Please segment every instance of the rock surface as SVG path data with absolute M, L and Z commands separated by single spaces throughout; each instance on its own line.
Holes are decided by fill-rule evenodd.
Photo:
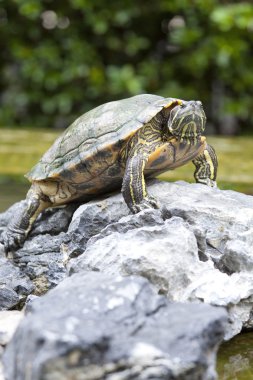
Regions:
M 13 335 L 18 325 L 21 321 L 24 315 L 24 313 L 20 311 L 14 310 L 12 311 L 1 311 L 0 314 L 0 346 L 5 346 L 9 342 Z
M 218 345 L 223 337 L 226 314 L 223 309 L 201 304 L 171 304 L 166 297 L 156 295 L 147 280 L 140 277 L 120 278 L 101 273 L 81 273 L 66 279 L 43 297 L 35 300 L 30 306 L 30 311 L 19 326 L 4 355 L 4 361 L 6 380 L 51 380 L 55 379 L 106 380 L 154 379 L 179 380 L 211 380 L 215 379 L 215 356 Z
M 242 328 L 251 328 L 253 324 L 253 280 L 250 263 L 253 255 L 252 247 L 253 225 L 253 197 L 231 191 L 223 191 L 196 184 L 155 182 L 149 188 L 152 195 L 159 199 L 162 207 L 161 212 L 157 210 L 148 210 L 135 215 L 129 215 L 105 227 L 101 226 L 101 232 L 89 239 L 83 254 L 76 259 L 71 259 L 69 268 L 71 273 L 87 270 L 103 271 L 114 274 L 119 273 L 126 275 L 136 274 L 146 277 L 157 288 L 158 292 L 165 294 L 173 301 L 190 302 L 204 302 L 227 307 L 230 317 L 230 325 L 226 335 L 226 340 L 240 332 Z M 107 200 L 107 207 L 121 199 L 119 194 Z
M 21 321 L 24 315 L 24 313 L 23 312 L 12 310 L 14 311 L 0 311 L 0 380 L 5 380 L 3 371 L 2 360 L 2 356 L 4 351 L 4 347 L 8 344 L 12 337 L 18 325 Z
M 73 214 L 77 207 L 76 203 L 65 207 L 56 209 L 50 209 L 43 212 L 36 221 L 33 229 L 23 247 L 13 254 L 12 262 L 4 257 L 0 258 L 5 267 L 9 267 L 13 262 L 13 267 L 17 271 L 21 272 L 23 277 L 30 280 L 29 284 L 33 287 L 26 292 L 26 296 L 32 293 L 38 295 L 44 294 L 48 290 L 58 284 L 62 279 L 66 277 L 66 272 L 65 263 L 66 257 L 60 252 L 60 248 L 65 236 Z M 0 229 L 7 225 L 10 220 L 22 205 L 22 201 L 13 206 L 4 213 L 0 214 Z M 0 270 L 0 310 L 8 309 L 16 305 L 6 305 L 1 302 L 1 283 L 5 276 Z M 13 269 L 12 277 L 15 278 Z
M 0 347 L 0 380 L 5 380 L 4 373 L 3 374 L 4 369 L 3 371 L 3 366 L 1 361 L 2 353 L 3 349 Z
M 3 257 L 0 257 L 0 310 L 6 310 L 14 308 L 20 308 L 24 303 L 26 298 L 29 294 L 33 292 L 34 286 L 32 282 L 26 274 L 22 272 L 20 268 L 16 266 L 10 261 Z
M 109 224 L 117 221 L 122 217 L 129 214 L 129 210 L 123 200 L 122 195 L 113 196 L 113 202 L 111 202 L 111 198 L 107 198 L 89 202 L 79 207 L 73 216 L 67 232 L 62 250 L 67 253 L 68 257 L 74 257 L 81 254 L 90 238 L 98 233 Z
M 253 279 L 252 275 L 253 259 L 253 197 L 231 191 L 223 191 L 198 184 L 190 184 L 182 182 L 172 183 L 153 181 L 148 186 L 149 193 L 158 199 L 161 206 L 161 210 L 147 210 L 137 215 L 130 215 L 121 195 L 117 194 L 96 200 L 81 206 L 75 211 L 77 205 L 70 205 L 65 208 L 45 211 L 37 222 L 35 228 L 23 248 L 16 252 L 12 264 L 20 277 L 25 276 L 33 285 L 21 298 L 25 298 L 29 293 L 40 295 L 58 284 L 68 275 L 66 266 L 70 274 L 81 271 L 102 271 L 113 274 L 131 275 L 136 274 L 147 278 L 156 288 L 159 293 L 166 294 L 170 300 L 186 302 L 203 302 L 215 305 L 225 306 L 229 312 L 230 324 L 226 334 L 226 339 L 238 334 L 242 328 L 253 328 Z M 19 205 L 15 205 L 10 210 L 0 216 L 0 225 L 2 230 Z M 8 304 L 2 304 L 2 309 L 14 308 L 20 302 L 15 294 L 16 299 Z M 6 276 L 0 272 L 0 285 Z

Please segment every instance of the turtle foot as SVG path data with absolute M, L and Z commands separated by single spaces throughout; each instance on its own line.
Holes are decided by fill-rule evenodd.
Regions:
M 210 179 L 207 184 L 207 186 L 215 188 L 217 188 L 217 182 L 213 180 Z
M 11 252 L 15 251 L 22 246 L 24 241 L 25 241 L 25 233 L 22 231 L 13 231 L 7 228 L 1 235 L 0 238 L 0 244 L 4 245 L 3 246 L 3 249 L 6 256 L 7 257 L 8 257 L 8 253 Z
M 209 178 L 204 178 L 206 179 L 202 179 L 197 182 L 205 185 L 209 187 L 217 188 L 217 184 L 216 181 L 213 180 Z
M 149 196 L 144 198 L 143 199 L 139 204 L 136 204 L 131 207 L 131 211 L 135 214 L 143 210 L 148 209 L 158 209 L 159 207 L 159 205 L 157 201 L 153 197 Z

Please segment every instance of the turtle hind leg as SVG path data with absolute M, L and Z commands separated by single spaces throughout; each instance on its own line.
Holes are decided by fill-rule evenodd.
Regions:
M 49 207 L 52 206 L 52 203 L 47 196 L 44 195 L 38 185 L 35 182 L 31 187 L 27 194 L 27 196 L 22 207 L 19 211 L 13 218 L 5 230 L 0 237 L 0 241 L 4 246 L 4 250 L 7 256 L 9 252 L 14 251 L 22 246 L 35 220 L 40 213 L 40 212 Z

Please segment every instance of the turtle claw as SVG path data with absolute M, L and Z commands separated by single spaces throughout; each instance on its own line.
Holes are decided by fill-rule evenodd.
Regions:
M 213 180 L 209 179 L 208 184 L 207 182 L 207 186 L 215 188 L 217 188 L 217 182 Z
M 209 178 L 204 178 L 206 179 L 202 179 L 197 182 L 205 185 L 209 187 L 216 188 L 217 188 L 217 184 L 216 181 L 213 180 Z
M 15 251 L 22 246 L 25 239 L 25 234 L 21 232 L 14 232 L 7 228 L 1 235 L 0 238 L 0 244 L 4 245 L 3 246 L 3 250 L 5 254 L 6 257 L 8 257 L 9 252 L 11 252 Z
M 136 204 L 131 207 L 131 211 L 135 214 L 140 212 L 141 211 L 148 209 L 158 209 L 159 207 L 159 206 L 156 200 L 151 196 L 150 196 L 143 198 L 143 200 L 138 204 Z

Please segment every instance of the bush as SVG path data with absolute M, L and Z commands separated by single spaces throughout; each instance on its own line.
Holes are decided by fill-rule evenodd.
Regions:
M 201 99 L 207 111 L 209 122 L 213 124 L 216 132 L 229 133 L 252 130 L 253 124 L 252 108 L 253 76 L 253 50 L 252 46 L 253 16 L 253 4 L 249 1 L 244 2 L 209 0 L 161 0 L 139 1 L 129 0 L 121 1 L 89 0 L 1 0 L 0 5 L 0 45 L 2 58 L 0 64 L 1 73 L 0 80 L 0 125 L 29 125 L 37 127 L 65 127 L 80 114 L 101 103 L 146 92 L 186 99 Z

